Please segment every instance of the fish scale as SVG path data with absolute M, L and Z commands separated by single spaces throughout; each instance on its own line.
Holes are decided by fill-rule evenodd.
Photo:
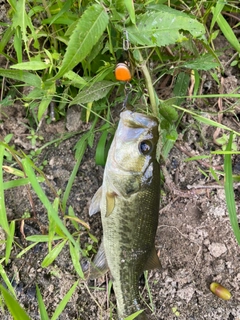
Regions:
M 109 269 L 112 277 L 114 291 L 116 296 L 119 319 L 123 319 L 139 310 L 143 309 L 140 300 L 138 287 L 139 279 L 144 270 L 160 268 L 160 263 L 154 245 L 158 221 L 160 189 L 160 179 L 159 164 L 156 159 L 156 148 L 158 140 L 158 123 L 156 118 L 127 110 L 121 113 L 119 124 L 109 151 L 104 173 L 102 186 L 93 197 L 89 211 L 91 216 L 100 210 L 103 229 L 103 236 L 102 243 L 96 256 L 93 261 L 93 265 L 90 274 L 90 278 L 95 278 L 103 274 Z M 148 319 L 148 315 L 144 312 L 135 319 Z

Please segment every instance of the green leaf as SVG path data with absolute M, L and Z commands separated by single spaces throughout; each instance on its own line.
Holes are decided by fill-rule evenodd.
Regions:
M 56 245 L 49 253 L 44 259 L 41 264 L 41 268 L 42 266 L 43 268 L 49 266 L 58 256 L 64 247 L 66 243 L 67 239 L 64 240 Z
M 29 50 L 26 44 L 28 40 L 28 27 L 31 31 L 31 34 L 37 44 L 37 36 L 36 34 L 31 20 L 28 16 L 26 12 L 26 4 L 25 0 L 18 0 L 16 3 L 16 10 L 13 16 L 12 22 L 13 20 L 12 27 L 15 28 L 20 27 L 23 41 L 24 41 L 26 50 L 28 52 Z
M 70 38 L 66 52 L 60 69 L 56 76 L 53 79 L 55 80 L 59 78 L 67 72 L 75 67 L 79 63 L 90 53 L 93 47 L 98 41 L 106 28 L 108 24 L 108 16 L 103 6 L 96 4 L 89 7 L 84 13 L 79 20 L 73 33 Z
M 103 81 L 95 83 L 95 84 L 88 88 L 83 89 L 72 101 L 70 104 L 70 106 L 76 104 L 82 104 L 90 102 L 99 100 L 105 97 L 109 92 L 114 85 L 116 85 L 116 83 L 109 81 L 103 80 Z
M 16 295 L 11 283 L 9 280 L 9 279 L 6 273 L 5 269 L 4 269 L 2 264 L 5 259 L 6 258 L 4 258 L 0 260 L 0 274 L 8 288 L 11 293 L 15 298 L 16 296 Z
M 240 45 L 239 41 L 235 35 L 232 29 L 228 23 L 225 19 L 221 14 L 218 14 L 216 18 L 216 20 L 222 32 L 226 38 L 235 50 L 239 53 L 240 53 Z M 213 11 L 214 13 L 214 10 Z
M 24 62 L 12 65 L 10 68 L 21 70 L 42 70 L 46 69 L 50 67 L 50 64 L 44 63 L 46 62 L 38 61 L 27 61 L 29 62 Z
M 10 229 L 10 231 L 7 237 L 6 247 L 5 260 L 5 264 L 7 265 L 8 263 L 12 248 L 12 245 L 14 240 L 15 226 L 15 221 L 13 221 L 15 220 L 11 221 L 9 231 Z
M 165 118 L 169 123 L 175 122 L 178 118 L 178 112 L 172 106 L 173 104 L 177 102 L 177 98 L 171 98 L 167 100 L 165 100 L 160 102 L 159 112 L 161 116 Z
M 39 105 L 38 110 L 38 121 L 40 121 L 48 107 L 51 102 L 53 97 L 51 96 L 47 96 L 49 97 L 43 97 Z
M 39 243 L 38 242 L 34 242 L 36 243 L 33 243 L 27 247 L 25 248 L 19 253 L 18 254 L 16 257 L 17 259 L 21 257 L 35 246 Z
M 99 165 L 104 166 L 106 162 L 107 154 L 106 145 L 108 133 L 106 129 L 102 134 L 99 140 L 96 148 L 95 159 L 96 164 Z
M 126 7 L 132 23 L 135 24 L 136 24 L 135 12 L 134 8 L 134 4 L 133 0 L 124 0 L 124 3 Z
M 23 186 L 29 184 L 30 182 L 28 178 L 23 178 L 25 179 L 20 179 L 7 181 L 3 183 L 3 188 L 4 190 L 11 189 L 15 187 Z M 42 177 L 37 177 L 37 179 L 39 182 L 43 182 L 46 180 Z
M 219 15 L 223 9 L 226 3 L 223 1 L 217 1 L 217 3 L 215 7 L 212 6 L 212 10 L 213 16 L 211 20 L 210 30 L 212 31 L 213 28 L 217 20 Z
M 4 145 L 0 144 L 0 196 L 0 225 L 4 230 L 7 234 L 10 234 L 9 224 L 8 223 L 6 210 L 5 205 L 4 193 L 3 178 L 3 160 L 5 148 Z
M 51 25 L 59 18 L 65 13 L 66 13 L 70 10 L 72 6 L 73 0 L 69 0 L 65 2 L 62 3 L 64 4 L 60 11 L 53 17 L 52 16 L 51 21 L 50 25 Z
M 144 310 L 140 310 L 131 315 L 123 319 L 126 320 L 134 320 L 136 318 L 138 318 L 136 317 L 144 312 Z
M 136 45 L 153 46 L 164 46 L 172 44 L 186 40 L 186 35 L 179 31 L 184 30 L 190 32 L 193 37 L 200 37 L 205 33 L 205 29 L 203 25 L 195 19 L 192 18 L 188 15 L 182 12 L 175 10 L 164 5 L 155 5 L 147 7 L 149 10 L 144 14 L 138 16 L 137 21 L 137 26 L 131 26 L 127 28 L 129 35 L 129 41 Z
M 207 53 L 200 56 L 200 57 L 195 59 L 191 61 L 186 61 L 182 66 L 186 68 L 198 70 L 204 70 L 206 71 L 220 66 L 219 62 L 215 59 L 212 54 Z
M 74 246 L 69 242 L 70 249 L 70 253 L 73 265 L 77 273 L 80 277 L 80 278 L 84 279 L 84 276 L 80 262 L 80 249 L 78 244 L 78 246 Z
M 32 187 L 36 193 L 40 200 L 48 211 L 48 215 L 49 213 L 55 221 L 56 223 L 63 232 L 72 243 L 75 244 L 75 240 L 74 239 L 62 222 L 57 213 L 52 206 L 48 198 L 45 194 L 38 181 L 35 175 L 33 170 L 32 165 L 34 166 L 29 158 L 26 157 L 26 158 L 22 160 L 22 164 L 25 172 L 31 183 Z
M 177 104 L 181 104 L 184 100 L 184 98 L 178 98 L 186 95 L 188 89 L 190 78 L 189 74 L 188 74 L 184 72 L 180 72 L 177 77 L 176 83 L 175 83 L 173 91 L 174 95 L 178 97 L 177 102 Z
M 51 319 L 52 320 L 57 320 L 63 311 L 65 307 L 69 301 L 75 291 L 77 286 L 79 282 L 80 281 L 76 281 L 70 289 L 63 298 L 57 307 Z
M 1 34 L 0 49 L 0 53 L 2 53 L 5 47 L 11 38 L 14 33 L 14 29 L 13 31 L 11 27 L 9 27 L 9 29 L 8 27 L 2 36 Z
M 30 236 L 26 237 L 26 240 L 28 241 L 37 242 L 35 243 L 44 242 L 49 242 L 50 236 L 48 235 L 32 235 L 34 236 Z M 51 239 L 54 241 L 60 240 L 63 238 L 60 236 L 55 236 Z
M 46 308 L 44 304 L 42 296 L 39 289 L 38 285 L 36 285 L 36 289 L 38 304 L 40 312 L 41 318 L 43 320 L 49 320 L 48 314 L 47 313 Z
M 71 81 L 71 85 L 75 86 L 78 85 L 86 85 L 87 83 L 87 81 L 85 80 L 76 73 L 73 71 L 72 70 L 68 71 L 68 72 L 64 74 L 64 78 L 65 78 Z
M 224 185 L 226 201 L 227 206 L 231 225 L 235 236 L 239 245 L 240 245 L 240 229 L 238 224 L 238 220 L 236 208 L 235 198 L 233 186 L 232 168 L 232 164 L 231 155 L 229 154 L 225 154 L 224 159 L 224 173 L 225 171 Z M 233 134 L 231 132 L 230 136 L 226 151 L 231 151 L 233 138 Z
M 27 314 L 14 297 L 1 285 L 0 284 L 0 289 L 4 298 L 6 304 L 9 311 L 13 317 L 14 320 L 31 320 Z
M 21 81 L 29 85 L 39 88 L 41 88 L 41 78 L 38 76 L 30 73 L 26 71 L 13 70 L 1 69 L 0 67 L 0 75 L 4 77 L 16 80 Z
M 75 156 L 75 157 L 77 160 L 71 173 L 67 186 L 63 195 L 62 201 L 62 205 L 63 211 L 64 213 L 66 210 L 67 200 L 68 200 L 71 189 L 76 176 L 83 157 L 85 151 L 87 147 L 87 140 L 90 134 L 90 131 L 89 131 L 83 135 L 77 143 L 74 149 L 76 149 Z
M 218 127 L 225 130 L 229 131 L 237 135 L 238 136 L 240 136 L 240 133 L 237 131 L 233 130 L 230 128 L 217 122 L 199 115 L 192 111 L 188 109 L 186 109 L 176 105 L 173 105 L 174 108 L 181 110 L 187 113 L 192 115 L 195 119 L 208 125 Z M 206 96 L 199 95 L 195 95 L 197 96 L 192 96 L 192 98 L 213 97 L 215 97 L 215 96 L 216 95 L 204 95 Z M 221 95 L 219 93 L 216 97 L 225 96 L 226 96 L 225 94 Z M 236 96 L 235 93 L 234 96 Z

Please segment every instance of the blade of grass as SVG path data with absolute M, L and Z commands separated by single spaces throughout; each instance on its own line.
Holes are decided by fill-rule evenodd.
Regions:
M 77 154 L 77 161 L 75 165 L 68 181 L 68 183 L 63 196 L 62 203 L 63 211 L 65 214 L 66 210 L 67 200 L 68 200 L 71 189 L 75 178 L 82 160 L 84 154 L 87 147 L 87 140 L 89 136 L 90 132 L 90 131 L 88 132 L 82 136 L 78 143 Z
M 42 266 L 43 268 L 49 266 L 58 256 L 64 247 L 67 241 L 67 239 L 64 240 L 56 245 L 49 253 L 44 259 L 41 264 L 41 268 Z
M 10 231 L 7 237 L 6 245 L 5 260 L 5 265 L 9 264 L 8 263 L 12 248 L 13 241 L 14 241 L 15 225 L 15 221 L 13 221 L 10 223 L 10 227 L 9 229 Z
M 8 223 L 6 210 L 5 205 L 4 195 L 3 176 L 3 169 L 2 171 L 4 153 L 5 149 L 4 145 L 0 144 L 0 214 L 0 226 L 2 226 L 2 227 L 7 234 L 10 234 L 9 224 Z
M 126 318 L 123 319 L 126 320 L 134 320 L 136 318 L 138 318 L 136 317 L 144 312 L 144 310 L 140 310 L 131 315 Z
M 77 286 L 79 282 L 79 281 L 80 280 L 76 281 L 67 293 L 63 298 L 57 307 L 51 319 L 52 320 L 57 320 L 66 306 L 73 294 L 76 289 Z
M 26 157 L 26 158 L 22 160 L 22 164 L 25 172 L 30 181 L 32 187 L 43 204 L 47 210 L 47 211 L 52 217 L 55 221 L 56 223 L 63 232 L 71 242 L 75 245 L 76 245 L 74 238 L 72 236 L 64 225 L 59 217 L 57 212 L 54 209 L 52 205 L 45 194 L 38 181 L 34 173 L 31 163 L 30 159 Z
M 8 309 L 15 320 L 31 320 L 27 314 L 14 297 L 1 285 L 0 284 L 0 289 L 2 293 L 6 304 Z
M 15 292 L 7 275 L 4 268 L 3 268 L 2 264 L 5 259 L 6 258 L 4 258 L 0 260 L 0 274 L 2 277 L 9 290 L 14 297 L 16 297 L 16 296 Z
M 227 207 L 231 225 L 235 236 L 238 243 L 240 246 L 240 229 L 238 223 L 234 193 L 233 185 L 232 168 L 232 164 L 231 155 L 229 154 L 225 154 L 224 159 L 224 170 L 225 174 L 224 183 L 225 194 Z M 232 146 L 233 136 L 231 132 L 229 139 L 229 141 L 227 145 L 226 151 L 230 151 Z
M 235 35 L 232 29 L 228 23 L 222 15 L 222 14 L 219 13 L 216 18 L 218 25 L 224 35 L 228 41 L 237 52 L 240 53 L 240 45 L 239 41 Z
M 210 119 L 204 117 L 192 111 L 179 106 L 173 105 L 174 108 L 181 110 L 187 113 L 192 115 L 195 119 L 208 125 L 221 128 L 222 129 L 229 131 L 239 136 L 240 136 L 240 133 L 228 127 Z M 198 97 L 197 95 L 196 97 Z
M 39 289 L 38 285 L 36 285 L 36 290 L 38 303 L 41 317 L 41 320 L 49 320 L 48 314 L 47 313 L 46 308 L 43 301 L 42 296 Z
M 84 276 L 80 262 L 80 247 L 75 246 L 75 247 L 69 242 L 70 249 L 70 253 L 73 265 L 75 269 L 75 270 L 80 277 L 80 278 L 84 279 Z
M 38 242 L 34 242 L 36 243 L 33 243 L 27 247 L 22 250 L 16 257 L 18 259 L 19 258 L 31 249 L 38 244 Z

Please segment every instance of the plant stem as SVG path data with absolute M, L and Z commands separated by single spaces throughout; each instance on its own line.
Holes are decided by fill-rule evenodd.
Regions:
M 148 68 L 146 64 L 146 60 L 143 60 L 143 58 L 139 50 L 140 66 L 141 68 L 145 78 L 146 86 L 148 91 L 150 102 L 152 108 L 153 114 L 157 117 L 159 116 L 158 111 L 156 99 L 153 85 L 152 81 Z

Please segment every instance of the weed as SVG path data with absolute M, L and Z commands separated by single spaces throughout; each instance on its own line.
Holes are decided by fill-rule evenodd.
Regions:
M 3 263 L 7 264 L 14 244 L 15 221 L 8 222 L 4 198 L 4 190 L 22 185 L 31 186 L 46 209 L 48 220 L 48 234 L 31 236 L 26 239 L 32 243 L 18 253 L 17 258 L 22 256 L 40 242 L 48 243 L 48 254 L 42 262 L 42 267 L 50 266 L 67 244 L 76 274 L 83 279 L 83 272 L 79 261 L 81 256 L 85 256 L 94 249 L 90 243 L 83 248 L 80 242 L 80 235 L 83 230 L 88 232 L 90 238 L 95 242 L 94 236 L 90 234 L 88 225 L 77 217 L 71 207 L 67 208 L 67 203 L 72 186 L 87 147 L 92 147 L 96 131 L 101 133 L 97 146 L 95 158 L 97 164 L 104 165 L 114 129 L 111 123 L 111 109 L 117 100 L 122 103 L 123 85 L 115 80 L 113 72 L 117 62 L 129 62 L 132 78 L 132 89 L 128 103 L 135 106 L 140 103 L 142 112 L 152 113 L 159 119 L 161 134 L 161 143 L 158 154 L 164 161 L 178 138 L 181 119 L 187 114 L 199 123 L 218 128 L 223 131 L 222 137 L 215 140 L 224 149 L 206 156 L 210 158 L 216 153 L 224 155 L 224 170 L 226 198 L 230 219 L 236 239 L 240 244 L 240 233 L 237 221 L 231 166 L 231 155 L 237 153 L 234 138 L 238 138 L 240 133 L 204 115 L 206 111 L 193 107 L 194 103 L 203 99 L 240 99 L 240 94 L 235 92 L 203 95 L 201 89 L 204 72 L 208 72 L 220 87 L 219 75 L 223 70 L 219 57 L 222 52 L 215 51 L 214 42 L 221 32 L 228 41 L 228 47 L 232 47 L 236 52 L 229 64 L 236 67 L 239 63 L 240 46 L 234 30 L 240 24 L 234 21 L 231 26 L 226 18 L 230 13 L 239 13 L 238 2 L 208 1 L 107 1 L 54 1 L 32 2 L 9 0 L 10 8 L 9 12 L 10 22 L 4 25 L 5 29 L 0 44 L 0 51 L 10 68 L 0 68 L 2 89 L 1 96 L 0 115 L 4 115 L 3 108 L 9 108 L 14 98 L 22 101 L 38 127 L 44 118 L 49 123 L 65 117 L 67 108 L 77 104 L 82 106 L 85 121 L 91 123 L 90 129 L 82 135 L 75 147 L 76 162 L 66 188 L 62 194 L 51 187 L 54 195 L 54 201 L 50 201 L 40 183 L 44 182 L 50 185 L 41 168 L 35 165 L 37 157 L 43 148 L 36 148 L 28 156 L 22 154 L 9 145 L 12 135 L 0 139 L 0 225 L 7 235 L 5 255 L 0 264 L 0 273 L 11 295 L 4 287 L 0 288 L 6 304 L 14 319 L 30 319 L 15 299 L 14 289 L 3 268 Z M 77 281 L 56 309 L 51 319 L 57 319 L 77 287 Z M 170 80 L 172 98 L 167 100 L 157 90 L 157 84 Z M 41 319 L 49 319 L 44 305 L 40 291 L 37 286 L 37 295 Z M 32 127 L 28 138 L 34 148 L 42 138 Z M 15 180 L 3 181 L 3 169 L 13 175 Z M 17 162 L 20 169 L 14 169 L 4 164 Z M 65 220 L 69 220 L 74 230 L 72 234 L 66 226 Z M 209 171 L 218 182 L 218 173 L 211 167 Z M 105 120 L 101 127 L 97 128 L 98 119 Z M 179 317 L 179 312 L 173 308 L 173 313 Z M 138 315 L 131 315 L 128 320 L 133 319 Z M 50 143 L 58 142 L 63 138 L 59 138 Z M 28 88 L 27 93 L 21 87 Z M 23 221 L 30 217 L 22 217 Z

